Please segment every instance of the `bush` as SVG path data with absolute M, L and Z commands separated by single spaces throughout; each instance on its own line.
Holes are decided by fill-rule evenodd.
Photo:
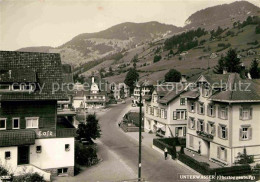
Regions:
M 162 57 L 160 56 L 162 55 L 155 55 L 154 58 L 153 62 L 155 63 L 160 61 Z
M 0 167 L 0 176 L 4 176 L 9 175 L 8 170 L 1 166 Z
M 96 152 L 97 152 L 94 146 L 85 146 L 82 144 L 78 142 L 75 142 L 75 163 L 79 165 L 88 166 L 90 166 L 96 163 L 98 159 L 97 156 Z
M 42 176 L 37 173 L 27 173 L 19 176 L 15 176 L 13 180 L 13 182 L 45 182 L 44 178 L 42 177 L 44 176 Z

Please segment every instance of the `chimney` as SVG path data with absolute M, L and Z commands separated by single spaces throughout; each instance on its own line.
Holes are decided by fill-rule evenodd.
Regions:
M 94 81 L 94 76 L 92 76 L 92 83 L 94 83 L 95 79 Z

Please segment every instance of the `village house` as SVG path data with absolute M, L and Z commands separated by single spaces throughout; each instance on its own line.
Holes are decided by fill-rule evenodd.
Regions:
M 66 95 L 62 90 L 58 89 L 53 90 L 53 84 L 62 84 L 62 77 L 61 62 L 59 54 L 48 53 L 34 53 L 6 51 L 0 51 L 0 143 L 0 163 L 10 171 L 16 174 L 23 171 L 25 168 L 31 171 L 35 171 L 44 176 L 47 181 L 50 176 L 47 174 L 58 175 L 74 175 L 74 138 L 76 134 L 76 130 L 72 124 L 64 117 L 57 117 L 57 101 L 67 99 Z
M 137 106 L 138 101 L 139 103 L 140 97 L 140 84 L 141 84 L 143 83 L 139 82 L 135 84 L 135 87 L 133 93 L 132 106 Z M 141 89 L 142 91 L 141 95 L 142 93 L 142 97 L 143 96 L 149 95 L 151 90 L 151 86 L 149 85 L 143 85 Z
M 187 103 L 185 98 L 180 98 L 180 94 L 184 92 L 185 85 L 180 82 L 177 83 L 167 83 L 162 85 L 156 86 L 153 92 L 151 97 L 147 97 L 145 100 L 144 109 L 145 109 L 144 114 L 144 130 L 147 132 L 152 132 L 163 137 L 186 137 L 187 111 Z
M 92 76 L 91 78 L 87 79 L 82 87 L 76 86 L 81 89 L 75 91 L 75 94 L 73 98 L 73 106 L 75 109 L 80 108 L 95 108 L 93 109 L 100 108 L 104 108 L 106 105 L 108 101 L 107 90 L 108 90 L 108 86 L 106 81 L 102 79 L 101 80 L 97 77 Z
M 124 83 L 111 83 L 110 86 L 111 93 L 116 100 L 118 100 L 126 98 L 130 96 L 130 90 L 128 86 Z
M 237 161 L 238 152 L 243 153 L 243 149 L 245 148 L 248 155 L 260 155 L 260 143 L 259 136 L 260 126 L 259 122 L 260 114 L 260 99 L 259 86 L 253 80 L 242 80 L 238 74 L 234 73 L 228 73 L 226 74 L 206 74 L 199 77 L 195 83 L 195 88 L 180 95 L 183 98 L 187 98 L 188 115 L 187 136 L 186 147 L 190 150 L 200 153 L 202 156 L 206 156 L 210 160 L 224 165 L 231 166 Z

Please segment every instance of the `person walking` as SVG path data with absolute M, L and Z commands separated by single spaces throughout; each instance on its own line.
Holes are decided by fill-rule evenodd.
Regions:
M 165 161 L 167 158 L 168 151 L 166 147 L 164 150 Z

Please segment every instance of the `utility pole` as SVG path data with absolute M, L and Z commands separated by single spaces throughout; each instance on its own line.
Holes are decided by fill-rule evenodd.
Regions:
M 140 96 L 138 105 L 139 107 L 139 154 L 138 169 L 138 181 L 141 181 L 141 152 L 142 136 L 142 105 L 143 107 L 142 98 L 142 85 L 140 85 Z

